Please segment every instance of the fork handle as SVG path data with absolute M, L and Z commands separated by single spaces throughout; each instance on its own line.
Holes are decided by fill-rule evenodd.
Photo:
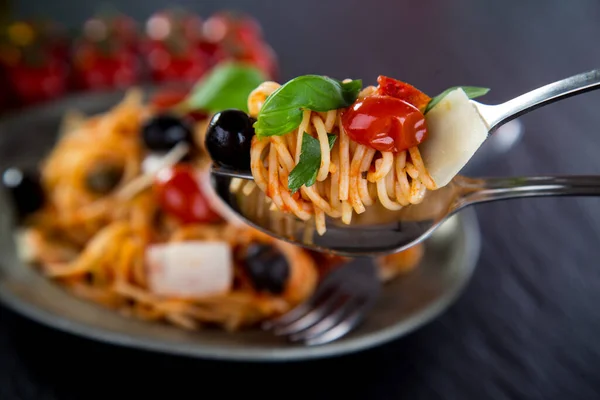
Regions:
M 531 197 L 554 196 L 600 196 L 600 175 L 591 175 L 590 176 L 538 177 L 499 178 L 475 179 L 459 176 L 453 181 L 460 193 L 454 205 L 455 210 L 473 204 L 501 200 Z
M 596 69 L 591 71 L 572 76 L 567 78 L 541 87 L 519 96 L 506 102 L 496 105 L 489 105 L 473 102 L 481 115 L 488 125 L 490 133 L 494 132 L 500 126 L 528 112 L 559 100 L 600 88 L 600 70 Z

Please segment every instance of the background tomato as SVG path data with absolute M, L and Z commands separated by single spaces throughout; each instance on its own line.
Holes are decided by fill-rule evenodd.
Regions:
M 133 85 L 138 82 L 140 75 L 139 64 L 135 54 L 124 45 L 112 39 L 98 43 L 83 40 L 76 47 L 74 65 L 74 76 L 75 86 L 79 89 L 90 90 L 120 88 L 125 88 Z
M 75 45 L 73 56 L 73 66 L 74 72 L 73 77 L 74 85 L 77 89 L 90 90 L 124 88 L 137 84 L 141 77 L 141 70 L 138 58 L 138 43 L 137 26 L 134 20 L 122 14 L 115 13 L 97 15 L 89 19 L 84 23 L 81 36 Z
M 208 59 L 194 47 L 193 49 L 189 43 L 183 41 L 177 44 L 174 43 L 152 42 L 147 45 L 148 50 L 147 55 L 147 62 L 152 80 L 159 83 L 174 82 L 180 82 L 190 84 L 194 83 L 204 75 L 209 69 Z
M 27 105 L 60 97 L 71 89 L 84 90 L 106 90 L 127 88 L 148 81 L 161 84 L 171 83 L 180 85 L 188 90 L 212 68 L 224 61 L 238 61 L 253 65 L 264 72 L 269 79 L 278 80 L 278 63 L 274 51 L 264 39 L 261 25 L 255 18 L 245 13 L 226 11 L 216 12 L 205 20 L 195 13 L 185 9 L 172 8 L 155 12 L 146 22 L 142 33 L 136 20 L 117 10 L 105 8 L 84 21 L 76 37 L 71 37 L 63 26 L 49 20 L 16 20 L 0 26 L 0 83 L 5 89 L 0 95 L 0 110 L 7 107 Z M 156 102 L 169 104 L 175 101 L 164 96 Z M 192 118 L 205 118 L 203 112 Z
M 247 14 L 230 12 L 218 12 L 205 21 L 203 28 L 204 46 L 215 51 L 220 60 L 226 59 L 247 62 L 262 70 L 270 79 L 276 80 L 278 75 L 278 63 L 274 51 L 264 40 L 262 30 L 257 20 Z
M 201 50 L 202 19 L 193 13 L 184 13 L 180 10 L 164 10 L 154 14 L 147 20 L 144 44 L 144 52 L 151 78 L 155 82 L 181 82 L 193 84 L 205 74 L 211 66 L 209 53 Z
M 27 105 L 59 97 L 65 93 L 67 89 L 67 66 L 63 63 L 55 60 L 51 60 L 45 64 L 39 66 L 22 64 L 13 67 L 7 68 L 7 77 L 20 103 L 24 105 Z
M 0 36 L 0 66 L 4 73 L 4 78 L 9 91 L 19 105 L 26 105 L 59 97 L 66 92 L 67 86 L 68 64 L 62 55 L 64 50 L 62 37 L 51 29 L 47 24 L 25 21 L 17 21 L 7 25 L 6 29 Z

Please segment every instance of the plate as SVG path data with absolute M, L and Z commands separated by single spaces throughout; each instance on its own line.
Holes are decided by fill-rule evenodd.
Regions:
M 468 282 L 475 268 L 480 250 L 480 234 L 474 210 L 467 209 L 448 220 L 425 244 L 425 256 L 418 268 L 385 285 L 378 303 L 359 328 L 338 341 L 320 346 L 309 347 L 287 343 L 284 339 L 259 330 L 230 333 L 214 330 L 188 332 L 167 325 L 144 322 L 124 317 L 112 311 L 74 297 L 18 259 L 13 234 L 15 228 L 12 208 L 4 193 L 0 191 L 0 301 L 15 311 L 38 322 L 63 331 L 96 340 L 129 347 L 193 357 L 245 361 L 287 361 L 335 356 L 369 348 L 402 336 L 422 326 L 443 312 L 457 297 Z M 35 165 L 44 154 L 52 148 L 62 115 L 68 110 L 77 109 L 89 114 L 107 110 L 122 98 L 122 92 L 76 96 L 11 115 L 0 122 L 0 165 L 3 169 L 10 165 L 27 166 Z

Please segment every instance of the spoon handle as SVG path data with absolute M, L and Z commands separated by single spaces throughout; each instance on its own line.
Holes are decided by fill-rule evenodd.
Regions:
M 456 201 L 453 208 L 458 209 L 473 204 L 501 200 L 530 197 L 555 196 L 600 196 L 600 174 L 590 176 L 540 177 L 474 179 L 458 176 L 453 182 L 458 189 L 459 196 Z
M 531 91 L 506 102 L 496 105 L 488 105 L 476 102 L 472 102 L 477 108 L 482 117 L 486 122 L 489 128 L 490 133 L 494 132 L 497 128 L 509 121 L 538 108 L 556 101 L 600 88 L 600 69 L 590 71 L 572 76 L 568 78 L 546 85 Z

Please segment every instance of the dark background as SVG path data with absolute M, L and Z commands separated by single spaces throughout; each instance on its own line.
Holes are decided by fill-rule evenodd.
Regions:
M 0 399 L 164 398 L 200 397 L 228 395 L 274 397 L 392 399 L 600 399 L 600 262 L 600 202 L 596 199 L 561 198 L 512 201 L 478 206 L 483 236 L 483 253 L 472 281 L 459 301 L 439 319 L 415 333 L 384 346 L 352 356 L 315 362 L 278 365 L 205 362 L 157 355 L 107 346 L 46 329 L 0 308 Z M 263 25 L 266 37 L 280 57 L 283 79 L 310 72 L 375 81 L 378 74 L 387 74 L 414 84 L 430 94 L 458 84 L 492 87 L 484 102 L 498 103 L 535 87 L 600 66 L 600 2 L 595 0 L 553 1 L 492 0 L 412 1 L 355 0 L 251 1 L 187 1 L 177 3 L 207 15 L 218 9 L 237 8 L 253 13 Z M 522 118 L 527 130 L 521 143 L 510 154 L 487 165 L 482 175 L 589 174 L 600 172 L 600 93 L 591 93 L 546 107 Z M 42 14 L 74 27 L 97 10 L 98 2 L 70 0 L 53 1 L 19 0 L 13 5 L 20 16 Z M 118 8 L 141 21 L 158 8 L 174 4 L 159 0 L 119 1 Z

